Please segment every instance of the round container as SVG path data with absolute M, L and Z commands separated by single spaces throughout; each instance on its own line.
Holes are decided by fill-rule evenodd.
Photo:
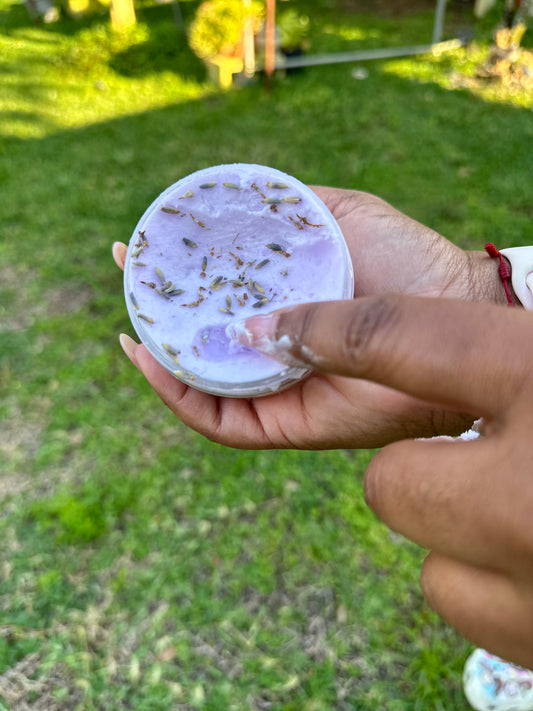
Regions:
M 242 346 L 232 336 L 232 324 L 248 317 L 299 303 L 352 298 L 354 286 L 352 263 L 341 229 L 323 202 L 302 182 L 273 168 L 250 164 L 231 164 L 210 167 L 193 173 L 167 188 L 147 209 L 136 226 L 128 247 L 124 272 L 125 297 L 130 318 L 138 336 L 161 365 L 180 380 L 201 391 L 231 397 L 253 397 L 274 393 L 296 382 L 308 374 L 308 370 L 285 366 L 251 348 Z

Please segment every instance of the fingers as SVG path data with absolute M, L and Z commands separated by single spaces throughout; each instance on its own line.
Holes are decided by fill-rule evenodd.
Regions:
M 174 377 L 155 360 L 144 346 L 138 346 L 136 350 L 136 358 L 139 368 L 155 391 L 168 408 L 172 411 L 187 425 L 192 426 L 203 434 L 212 437 L 218 428 L 218 416 L 214 404 L 215 398 L 189 387 Z
M 523 571 L 524 575 L 530 575 L 533 552 L 533 530 L 531 524 L 533 505 L 529 444 L 530 428 L 526 421 L 511 439 L 507 432 L 472 441 L 434 440 L 397 442 L 382 449 L 371 461 L 365 477 L 365 494 L 368 504 L 385 523 L 408 538 L 438 553 L 466 563 L 508 573 Z
M 167 372 L 151 355 L 144 345 L 140 345 L 124 333 L 118 338 L 125 353 L 132 362 L 145 376 L 153 388 L 166 405 L 176 414 L 180 413 L 185 415 L 184 419 L 185 423 L 189 424 L 186 420 L 191 418 L 203 422 L 203 430 L 210 433 L 216 430 L 217 424 L 213 421 L 218 419 L 211 399 L 205 394 L 190 388 Z M 187 417 L 187 413 L 192 406 L 192 414 Z
M 533 536 L 530 523 L 533 501 L 528 472 L 515 465 L 506 448 L 497 437 L 469 442 L 435 440 L 399 442 L 386 447 L 375 456 L 368 467 L 365 479 L 365 494 L 368 504 L 383 521 L 394 530 L 425 547 L 468 563 L 508 570 L 518 567 L 533 553 Z
M 124 333 L 120 335 L 120 343 L 125 353 L 131 361 L 144 375 L 154 390 L 171 411 L 186 425 L 210 439 L 219 443 L 239 448 L 258 449 L 269 448 L 273 446 L 258 418 L 252 401 L 243 399 L 219 398 L 189 387 L 174 377 L 155 360 L 144 345 L 140 345 Z
M 124 352 L 133 364 L 137 367 L 139 367 L 136 357 L 136 352 L 138 345 L 131 337 L 126 334 L 120 334 L 119 339 L 120 344 Z
M 474 567 L 452 559 L 432 553 L 424 562 L 421 578 L 421 587 L 430 606 L 464 636 L 475 644 L 496 654 L 528 668 L 533 668 L 533 648 L 531 644 L 533 629 L 531 594 L 521 587 L 520 582 L 493 570 Z
M 484 304 L 474 304 L 457 301 L 390 295 L 344 301 L 307 304 L 248 319 L 238 340 L 284 362 L 290 361 L 325 372 L 346 376 L 368 379 L 451 409 L 489 416 L 506 407 L 521 390 L 530 369 L 529 353 L 533 351 L 533 319 L 521 309 L 510 310 Z
M 124 243 L 116 242 L 112 246 L 112 254 L 115 262 L 120 269 L 124 271 L 124 265 L 127 251 L 127 247 Z

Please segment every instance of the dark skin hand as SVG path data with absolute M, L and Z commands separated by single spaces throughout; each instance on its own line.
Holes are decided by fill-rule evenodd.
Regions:
M 477 412 L 484 417 L 485 436 L 470 442 L 441 437 L 431 440 L 406 440 L 387 445 L 374 457 L 365 475 L 365 493 L 368 504 L 389 527 L 430 550 L 422 570 L 421 584 L 429 604 L 454 627 L 475 644 L 528 668 L 533 668 L 533 365 L 533 314 L 522 309 L 444 299 L 425 299 L 401 296 L 379 296 L 350 301 L 303 305 L 246 320 L 248 336 L 240 340 L 273 354 L 284 363 L 295 360 L 320 372 L 356 379 L 364 378 L 448 410 Z
M 122 334 L 121 343 L 127 355 L 145 376 L 166 405 L 187 425 L 214 441 L 233 447 L 252 449 L 281 448 L 312 449 L 345 448 L 372 448 L 410 436 L 432 436 L 438 434 L 458 434 L 470 424 L 477 413 L 462 414 L 445 410 L 380 384 L 329 373 L 316 373 L 289 389 L 272 396 L 249 399 L 235 399 L 212 396 L 193 389 L 178 381 L 156 362 L 145 347 Z M 377 197 L 362 192 L 329 188 L 314 188 L 338 221 L 350 249 L 356 278 L 356 297 L 394 292 L 429 297 L 447 297 L 481 301 L 503 301 L 505 297 L 497 276 L 497 267 L 489 257 L 480 252 L 465 252 L 435 232 L 399 212 Z M 118 266 L 123 268 L 126 251 L 126 245 L 115 243 L 112 253 Z

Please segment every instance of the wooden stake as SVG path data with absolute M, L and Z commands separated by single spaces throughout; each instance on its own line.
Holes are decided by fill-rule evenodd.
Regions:
M 244 25 L 243 33 L 244 55 L 244 71 L 246 78 L 250 78 L 254 76 L 255 72 L 255 52 L 254 43 L 253 20 L 249 12 Z M 251 6 L 251 0 L 244 0 L 244 4 L 247 10 L 249 11 Z
M 275 0 L 266 0 L 266 7 L 265 40 L 265 75 L 267 87 L 269 90 L 271 86 L 271 78 L 274 72 L 275 66 Z

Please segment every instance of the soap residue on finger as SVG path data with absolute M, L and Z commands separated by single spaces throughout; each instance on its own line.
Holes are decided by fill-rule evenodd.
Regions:
M 253 333 L 246 325 L 246 319 L 241 319 L 229 324 L 225 331 L 230 342 L 236 346 L 245 347 L 256 349 L 263 354 L 291 367 L 310 369 L 310 365 L 314 364 L 318 365 L 322 359 L 314 353 L 311 349 L 304 345 L 300 349 L 302 353 L 308 360 L 304 361 L 295 357 L 290 351 L 294 348 L 294 344 L 289 335 L 285 335 L 278 339 L 274 339 L 266 332 L 259 335 Z M 252 317 L 255 323 L 268 319 L 269 315 L 265 316 Z

